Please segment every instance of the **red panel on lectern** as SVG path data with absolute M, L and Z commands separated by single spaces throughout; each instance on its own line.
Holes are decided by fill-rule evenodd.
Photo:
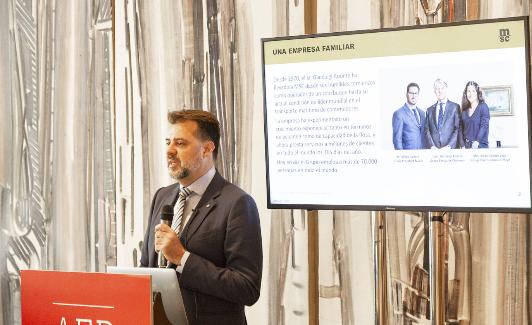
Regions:
M 22 325 L 48 324 L 61 325 L 79 324 L 88 325 L 108 325 L 131 324 L 148 325 L 152 324 L 151 283 L 149 275 L 130 275 L 95 273 L 67 272 L 26 270 L 21 272 L 21 297 Z

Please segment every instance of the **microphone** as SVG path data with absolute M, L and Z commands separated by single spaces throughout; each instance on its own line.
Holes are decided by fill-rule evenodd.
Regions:
M 171 227 L 174 213 L 173 209 L 174 210 L 172 205 L 164 205 L 161 212 L 160 217 L 160 224 L 165 224 Z M 166 268 L 167 266 L 167 261 L 162 252 L 163 251 L 159 251 L 158 254 L 158 267 L 161 268 Z

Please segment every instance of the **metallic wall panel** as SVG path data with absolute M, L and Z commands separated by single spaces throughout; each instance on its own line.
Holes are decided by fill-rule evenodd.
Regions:
M 52 186 L 54 190 L 51 205 L 51 211 L 53 215 L 51 236 L 54 250 L 58 251 L 68 243 L 71 248 L 62 254 L 53 255 L 53 265 L 58 269 L 79 271 L 86 270 L 89 264 L 88 257 L 88 231 L 89 227 L 88 212 L 88 197 L 86 172 L 88 168 L 89 98 L 89 64 L 89 41 L 87 37 L 89 30 L 90 9 L 85 2 L 57 2 L 56 13 L 56 21 L 61 23 L 65 28 L 57 29 L 57 36 L 55 40 L 55 61 L 62 64 L 56 64 L 54 80 L 57 89 L 61 90 L 55 97 L 52 105 L 54 130 L 52 138 L 54 145 Z M 73 240 L 72 234 L 76 234 L 77 240 Z
M 305 211 L 297 210 L 273 210 L 271 214 L 271 229 L 269 239 L 269 253 L 268 264 L 270 262 L 267 287 L 269 295 L 268 308 L 268 324 L 309 324 L 308 287 L 308 247 L 307 243 L 308 233 Z M 305 29 L 303 12 L 304 1 L 274 0 L 272 4 L 272 18 L 273 36 L 282 36 L 303 34 Z
M 217 116 L 221 124 L 222 136 L 217 163 L 218 170 L 228 179 L 244 188 L 251 187 L 251 133 L 253 91 L 249 85 L 253 83 L 254 75 L 248 71 L 248 67 L 253 67 L 253 52 L 250 48 L 249 15 L 249 3 L 242 1 L 140 1 L 116 1 L 115 21 L 116 31 L 115 68 L 117 111 L 116 155 L 117 159 L 117 220 L 120 251 L 118 264 L 136 264 L 139 258 L 138 251 L 142 241 L 153 193 L 160 187 L 173 182 L 168 176 L 165 160 L 166 115 L 168 111 L 193 108 L 209 110 Z
M 138 184 L 140 192 L 144 187 L 144 199 L 145 207 L 143 215 L 147 216 L 151 196 L 158 187 L 169 182 L 167 175 L 164 156 L 166 131 L 166 112 L 191 106 L 190 97 L 190 88 L 187 88 L 187 81 L 184 77 L 183 60 L 183 51 L 186 47 L 187 34 L 184 33 L 183 22 L 183 8 L 187 8 L 188 1 L 131 1 L 137 4 L 138 21 L 130 20 L 129 29 L 135 28 L 138 34 L 132 33 L 130 41 L 130 46 L 137 46 L 138 64 L 138 72 L 132 69 L 130 73 L 138 73 L 138 83 L 140 89 L 135 88 L 135 79 L 130 90 L 134 96 L 139 96 L 141 103 L 141 125 L 133 124 L 131 128 L 142 127 L 143 132 L 142 143 L 142 159 L 145 172 L 143 184 Z M 134 142 L 135 149 L 140 149 L 141 143 Z M 130 19 L 136 18 L 130 15 Z
M 10 184 L 12 179 L 10 171 L 12 170 L 11 159 L 5 159 L 11 155 L 11 148 L 9 139 L 11 134 L 11 120 L 12 120 L 10 107 L 11 99 L 11 81 L 10 66 L 5 63 L 10 62 L 10 47 L 1 45 L 0 50 L 0 157 L 4 157 L 0 161 L 0 273 L 0 316 L 0 325 L 6 324 L 6 320 L 11 319 L 11 312 L 12 307 L 11 302 L 11 295 L 9 289 L 9 276 L 6 271 L 7 269 L 7 251 L 9 236 L 5 230 L 8 226 L 7 220 L 7 216 L 10 204 L 10 190 L 8 193 L 8 184 Z M 9 44 L 10 34 L 4 31 L 9 31 L 10 18 L 9 1 L 0 1 L 0 44 Z
M 371 255 L 373 243 L 371 236 L 371 224 L 372 218 L 369 212 L 334 211 L 330 213 L 320 211 L 320 259 L 320 322 L 327 324 L 370 324 L 375 322 L 375 309 L 371 298 L 374 294 L 373 278 L 374 266 Z M 318 3 L 318 24 L 317 28 L 320 33 L 329 32 L 346 31 L 348 24 L 363 15 L 368 21 L 368 25 L 363 26 L 359 21 L 360 28 L 370 28 L 379 21 L 379 17 L 372 15 L 372 7 L 366 3 L 365 12 L 359 4 L 344 0 L 332 0 Z M 356 11 L 350 9 L 357 7 Z
M 114 228 L 111 221 L 113 212 L 114 180 L 108 176 L 114 174 L 112 102 L 111 58 L 111 2 L 103 0 L 88 3 L 20 0 L 1 1 L 0 39 L 4 45 L 0 51 L 0 151 L 3 158 L 0 163 L 0 275 L 2 321 L 6 324 L 20 324 L 20 282 L 19 273 L 22 269 L 100 270 L 107 263 L 112 263 L 117 248 L 112 245 Z
M 481 214 L 451 213 L 444 217 L 443 265 L 446 281 L 443 287 L 447 301 L 444 305 L 446 321 L 464 324 L 525 324 L 529 322 L 530 305 L 527 298 L 531 295 L 528 289 L 530 257 L 527 253 L 530 249 L 529 217 L 525 215 Z M 434 264 L 427 265 L 425 257 L 428 239 L 426 231 L 420 230 L 427 227 L 419 220 L 409 226 L 407 222 L 398 222 L 397 218 L 405 218 L 409 214 L 399 213 L 387 213 L 388 242 L 394 242 L 389 247 L 387 254 L 391 283 L 392 303 L 389 323 L 398 321 L 402 323 L 427 322 L 424 279 L 428 276 L 429 269 L 436 268 Z M 398 26 L 404 24 L 388 13 L 395 12 L 397 17 L 405 17 L 404 25 L 414 20 L 416 24 L 432 23 L 470 19 L 503 17 L 528 14 L 529 7 L 520 0 L 512 1 L 426 1 L 419 1 L 405 1 L 404 12 L 399 8 L 392 9 L 402 4 L 383 1 L 384 7 L 382 26 Z M 394 234 L 407 234 L 411 237 L 407 241 L 407 247 L 403 243 L 409 236 L 398 237 Z M 402 271 L 406 267 L 407 275 Z
M 526 299 L 528 287 L 526 274 L 527 264 L 526 242 L 531 233 L 527 233 L 527 224 L 529 217 L 525 215 L 509 214 L 472 214 L 471 218 L 472 276 L 471 324 L 528 324 Z
M 0 2 L 0 42 L 7 45 L 0 48 L 0 155 L 7 158 L 0 160 L 0 296 L 1 324 L 19 324 L 19 270 L 25 268 L 76 270 L 102 270 L 106 264 L 135 264 L 153 189 L 169 182 L 164 164 L 164 126 L 166 111 L 185 107 L 206 108 L 220 117 L 224 132 L 219 168 L 226 177 L 246 188 L 251 187 L 252 161 L 263 157 L 251 157 L 251 125 L 256 76 L 252 72 L 255 41 L 248 30 L 257 17 L 250 17 L 250 4 L 245 1 L 103 1 L 79 2 L 44 0 L 9 0 Z M 453 318 L 465 324 L 526 324 L 531 310 L 530 272 L 530 217 L 521 215 L 474 214 L 449 214 L 446 235 L 448 281 L 457 296 Z M 321 212 L 321 303 L 341 313 L 341 324 L 372 323 L 371 313 L 362 300 L 371 290 L 371 230 L 368 213 Z M 531 1 L 442 1 L 331 0 L 318 5 L 328 8 L 328 26 L 320 31 L 430 23 L 452 20 L 528 14 Z M 302 211 L 272 211 L 267 283 L 269 324 L 306 323 L 306 219 Z M 425 244 L 424 215 L 416 213 L 386 213 L 388 306 L 392 321 L 404 324 L 427 321 L 421 315 L 405 315 L 407 293 L 423 289 Z M 303 33 L 303 1 L 275 0 L 272 6 L 274 36 Z M 116 51 L 112 54 L 111 4 L 115 6 Z

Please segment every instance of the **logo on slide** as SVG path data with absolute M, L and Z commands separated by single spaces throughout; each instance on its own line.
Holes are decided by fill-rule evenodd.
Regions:
M 510 30 L 508 29 L 499 29 L 499 41 L 502 42 L 508 42 L 510 39 Z

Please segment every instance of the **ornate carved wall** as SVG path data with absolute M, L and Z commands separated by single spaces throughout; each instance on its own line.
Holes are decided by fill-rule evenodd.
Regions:
M 19 0 L 1 1 L 0 36 L 3 45 L 0 50 L 0 133 L 0 151 L 2 155 L 0 166 L 0 243 L 0 273 L 2 320 L 4 324 L 20 324 L 20 290 L 19 272 L 23 269 L 49 269 L 99 271 L 107 263 L 116 263 L 116 246 L 114 234 L 114 157 L 112 89 L 112 64 L 111 1 L 70 2 Z
M 263 157 L 262 110 L 259 37 L 304 34 L 304 0 L 275 0 L 262 5 L 271 11 L 256 11 L 248 1 L 186 1 L 96 0 L 92 1 L 0 0 L 0 74 L 0 181 L 0 324 L 19 324 L 19 271 L 26 268 L 101 271 L 107 264 L 136 265 L 151 197 L 155 189 L 169 182 L 164 164 L 165 113 L 173 109 L 200 107 L 214 112 L 222 120 L 224 137 L 219 168 L 226 177 L 252 192 L 261 207 L 266 266 L 261 301 L 251 309 L 250 324 L 308 324 L 307 287 L 307 221 L 304 211 L 266 210 Z M 527 324 L 532 310 L 531 273 L 530 217 L 522 215 L 479 214 L 449 214 L 447 220 L 448 267 L 449 290 L 459 298 L 450 302 L 448 320 L 459 324 Z M 374 219 L 369 212 L 320 211 L 320 319 L 323 324 L 371 324 L 375 322 L 374 285 Z M 328 0 L 318 1 L 318 32 L 375 28 L 529 14 L 530 0 L 466 0 Z M 386 213 L 386 260 L 387 296 L 388 324 L 429 323 L 420 306 L 407 302 L 426 276 L 424 214 L 412 213 Z

